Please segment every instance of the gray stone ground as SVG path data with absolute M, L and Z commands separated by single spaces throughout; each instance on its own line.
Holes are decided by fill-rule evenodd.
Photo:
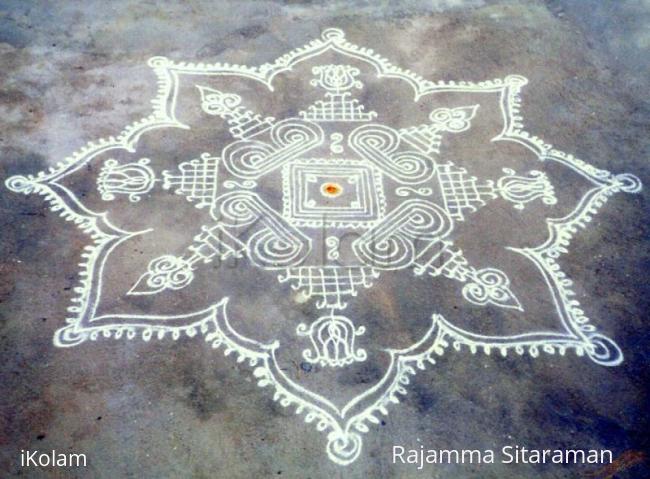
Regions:
M 621 366 L 609 369 L 575 357 L 516 358 L 444 356 L 435 367 L 419 374 L 407 399 L 366 436 L 361 458 L 349 467 L 337 467 L 325 457 L 321 434 L 272 402 L 235 363 L 193 341 L 141 342 L 102 341 L 68 349 L 54 349 L 51 336 L 63 323 L 85 237 L 48 210 L 41 197 L 17 195 L 0 188 L 0 219 L 0 477 L 279 477 L 302 478 L 339 477 L 540 478 L 595 477 L 639 478 L 649 476 L 648 447 L 648 234 L 647 188 L 639 195 L 614 195 L 586 233 L 576 241 L 566 269 L 585 294 L 580 298 L 599 327 L 617 341 L 627 357 Z M 247 62 L 253 64 L 269 60 L 318 36 L 326 27 L 340 27 L 357 42 L 429 78 L 482 80 L 496 72 L 525 74 L 531 81 L 523 104 L 528 130 L 610 172 L 632 172 L 648 183 L 649 140 L 650 6 L 649 1 L 499 1 L 464 0 L 392 2 L 126 2 L 0 2 L 0 177 L 35 172 L 53 164 L 91 139 L 115 134 L 126 124 L 149 113 L 154 84 L 145 59 L 159 54 L 178 60 Z M 393 443 L 417 446 L 416 437 L 425 444 L 443 448 L 487 448 L 515 442 L 533 447 L 610 448 L 617 460 L 612 467 L 438 465 L 423 473 L 389 462 Z M 87 452 L 91 467 L 82 471 L 21 469 L 17 463 L 21 448 Z

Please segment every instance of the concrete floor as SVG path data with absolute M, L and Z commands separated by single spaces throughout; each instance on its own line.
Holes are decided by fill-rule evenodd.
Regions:
M 149 341 L 102 340 L 69 348 L 54 348 L 51 338 L 64 323 L 77 280 L 79 257 L 89 238 L 49 209 L 41 196 L 16 194 L 3 187 L 0 191 L 0 360 L 0 477 L 69 477 L 318 478 L 322 477 L 551 478 L 583 477 L 638 478 L 650 476 L 647 312 L 649 308 L 647 186 L 639 195 L 614 194 L 583 233 L 578 234 L 562 264 L 575 284 L 581 305 L 598 329 L 616 341 L 626 357 L 621 366 L 604 367 L 574 355 L 509 356 L 448 353 L 413 379 L 408 396 L 365 435 L 361 456 L 349 466 L 337 466 L 326 457 L 322 433 L 273 401 L 268 390 L 258 388 L 246 368 L 196 339 Z M 126 125 L 149 114 L 156 86 L 146 59 L 160 54 L 176 61 L 226 62 L 251 65 L 266 63 L 320 36 L 327 27 L 341 28 L 349 40 L 431 80 L 487 80 L 517 73 L 529 78 L 522 100 L 526 130 L 600 168 L 617 173 L 630 172 L 649 184 L 650 2 L 444 0 L 397 2 L 134 2 L 0 2 L 0 177 L 31 174 L 51 167 L 90 140 L 116 134 Z M 538 448 L 605 448 L 613 450 L 615 462 L 611 467 L 544 465 L 436 465 L 421 471 L 391 461 L 392 445 L 451 449 L 498 448 L 509 443 Z M 373 287 L 374 312 L 364 323 L 397 343 L 414 332 L 398 320 L 419 300 L 403 293 L 396 279 Z M 90 466 L 84 470 L 20 468 L 20 449 L 85 452 Z M 373 363 L 344 380 L 352 392 L 379 377 Z M 261 309 L 275 305 L 258 288 L 241 286 Z M 531 323 L 546 327 L 541 310 L 530 316 Z M 501 227 L 487 222 L 479 227 L 479 235 Z M 276 333 L 275 323 L 264 323 L 265 334 Z M 257 277 L 241 279 L 254 285 Z M 480 156 L 482 145 L 471 146 Z

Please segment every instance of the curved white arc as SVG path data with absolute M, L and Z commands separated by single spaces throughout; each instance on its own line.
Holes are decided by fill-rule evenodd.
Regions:
M 549 272 L 543 259 L 533 250 L 527 249 L 507 248 L 512 251 L 521 254 L 531 261 L 535 265 L 542 275 L 551 295 L 557 313 L 560 319 L 561 324 L 564 328 L 566 332 L 575 337 L 585 340 L 585 335 L 575 327 L 571 320 L 571 316 L 566 309 L 565 301 L 561 300 L 562 293 L 558 284 L 553 275 Z
M 545 254 L 550 250 L 560 245 L 564 247 L 568 246 L 575 233 L 572 229 L 576 230 L 589 220 L 584 219 L 586 214 L 593 214 L 592 207 L 598 201 L 604 202 L 611 192 L 613 186 L 605 185 L 588 191 L 580 200 L 576 208 L 564 217 L 560 218 L 546 218 L 549 236 L 541 245 L 529 249 L 531 249 L 541 254 Z

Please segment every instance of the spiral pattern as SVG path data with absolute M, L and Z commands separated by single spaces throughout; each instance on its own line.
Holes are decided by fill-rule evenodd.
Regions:
M 502 271 L 491 268 L 486 268 L 475 272 L 470 276 L 471 281 L 463 287 L 462 294 L 469 301 L 481 305 L 492 303 L 503 306 L 510 307 L 520 307 L 519 302 L 509 289 L 510 283 L 508 278 Z
M 408 213 L 407 221 L 403 224 L 402 231 L 413 238 L 428 240 L 432 240 L 444 237 L 452 230 L 452 223 L 447 213 L 439 207 L 432 203 L 416 200 L 412 200 L 402 204 L 407 205 Z
M 252 253 L 251 260 L 259 266 L 270 268 L 286 267 L 294 265 L 301 256 L 304 249 L 302 242 L 292 241 L 287 237 L 280 236 L 279 232 L 270 228 L 266 228 L 252 236 L 249 242 Z
M 388 175 L 403 183 L 411 184 L 423 182 L 434 174 L 434 161 L 425 155 L 415 151 L 397 151 L 400 145 L 400 137 L 397 131 L 387 126 L 373 124 L 359 127 L 350 134 L 349 143 L 351 148 L 364 158 L 378 165 Z
M 414 256 L 414 249 L 412 241 L 400 235 L 396 235 L 389 237 L 374 241 L 361 241 L 355 242 L 354 248 L 357 255 L 366 265 L 377 268 L 388 269 L 399 269 L 407 266 L 412 263 Z
M 281 147 L 295 146 L 297 145 L 304 147 L 314 144 L 318 139 L 322 138 L 323 133 L 318 125 L 304 121 L 293 119 L 288 119 L 276 123 L 271 132 L 271 138 L 273 142 Z
M 209 114 L 216 115 L 223 115 L 230 112 L 241 104 L 241 97 L 238 95 L 230 93 L 223 93 L 215 90 L 212 92 L 205 95 L 203 105 L 204 110 Z
M 234 175 L 250 180 L 256 178 L 260 175 L 259 171 L 267 167 L 273 160 L 270 156 L 275 150 L 269 145 L 262 142 L 247 140 L 243 140 L 232 143 L 223 150 L 224 165 Z
M 253 199 L 254 193 L 246 192 L 231 192 L 223 195 L 213 204 L 211 214 L 214 219 L 227 223 L 233 224 L 237 226 L 242 226 L 250 224 L 260 217 L 259 209 Z
M 344 40 L 345 36 L 343 31 L 337 28 L 328 28 L 322 32 L 321 36 L 323 40 L 328 41 L 337 41 Z
M 154 290 L 161 288 L 180 289 L 184 287 L 192 281 L 193 277 L 193 273 L 187 263 L 181 258 L 171 255 L 164 255 L 152 261 L 149 266 L 149 274 L 147 280 L 147 286 Z
M 344 465 L 352 463 L 359 455 L 361 451 L 362 442 L 360 437 L 357 433 L 346 432 L 348 433 L 332 434 L 328 437 L 327 452 L 328 456 L 335 462 Z
M 4 182 L 7 188 L 15 192 L 20 193 L 28 194 L 33 191 L 34 183 L 24 176 L 20 175 L 16 175 L 9 178 Z
M 619 364 L 623 361 L 623 354 L 618 345 L 613 341 L 607 337 L 600 334 L 595 334 L 589 337 L 591 348 L 587 348 L 587 353 L 592 360 L 600 365 L 609 366 L 615 366 Z
M 616 175 L 615 179 L 619 184 L 622 191 L 629 193 L 636 193 L 642 190 L 642 184 L 640 180 L 637 176 L 627 173 Z
M 423 240 L 428 242 L 443 238 L 453 229 L 451 220 L 444 210 L 432 203 L 424 200 L 413 199 L 404 202 L 392 212 L 379 224 L 354 242 L 353 247 L 357 255 L 364 263 L 373 267 L 388 269 L 398 269 L 411 265 L 414 259 L 416 240 Z

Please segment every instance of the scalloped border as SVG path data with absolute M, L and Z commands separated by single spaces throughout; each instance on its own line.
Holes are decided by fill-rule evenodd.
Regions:
M 387 405 L 399 402 L 397 394 L 406 394 L 409 377 L 428 363 L 435 363 L 434 355 L 441 355 L 451 343 L 456 351 L 465 346 L 473 353 L 480 349 L 487 353 L 497 349 L 504 357 L 510 350 L 535 357 L 541 352 L 563 354 L 570 348 L 602 365 L 618 365 L 624 358 L 616 343 L 597 332 L 573 296 L 572 283 L 562 271 L 557 260 L 567 249 L 573 237 L 591 218 L 612 194 L 621 191 L 632 193 L 642 190 L 640 180 L 631 174 L 614 175 L 558 150 L 523 130 L 520 91 L 527 82 L 526 78 L 516 75 L 484 82 L 431 82 L 407 70 L 400 69 L 372 51 L 349 43 L 340 29 L 326 29 L 322 37 L 284 55 L 272 63 L 254 67 L 226 64 L 176 63 L 163 57 L 153 57 L 148 63 L 156 73 L 158 88 L 151 115 L 128 126 L 116 137 L 91 142 L 55 166 L 36 175 L 14 176 L 6 180 L 6 187 L 15 192 L 39 194 L 68 221 L 72 221 L 92 239 L 92 244 L 85 247 L 80 266 L 80 286 L 74 288 L 73 306 L 67 309 L 74 314 L 56 334 L 54 340 L 55 346 L 70 346 L 101 337 L 134 338 L 140 333 L 143 339 L 162 338 L 169 332 L 174 340 L 184 334 L 192 337 L 201 331 L 214 348 L 224 344 L 226 356 L 236 350 L 239 362 L 248 359 L 260 386 L 272 385 L 275 389 L 274 398 L 284 406 L 296 405 L 298 414 L 306 410 L 305 422 L 317 420 L 317 429 L 328 432 L 327 454 L 336 464 L 349 464 L 357 458 L 361 450 L 360 434 L 369 431 L 367 423 L 377 423 L 376 412 L 387 414 Z M 549 238 L 538 247 L 512 250 L 530 259 L 543 274 L 567 333 L 533 333 L 507 337 L 477 335 L 454 326 L 438 315 L 433 316 L 431 328 L 419 342 L 404 350 L 390 350 L 391 364 L 381 382 L 355 398 L 340 410 L 327 400 L 290 381 L 277 366 L 274 354 L 280 343 L 262 344 L 240 335 L 228 325 L 225 309 L 228 297 L 205 311 L 165 318 L 183 320 L 183 325 L 175 326 L 135 322 L 82 328 L 80 323 L 93 304 L 93 289 L 100 290 L 101 271 L 110 251 L 122 242 L 143 232 L 127 232 L 112 225 L 104 213 L 96 213 L 85 208 L 69 190 L 57 183 L 58 179 L 80 168 L 99 154 L 112 149 L 124 149 L 132 153 L 141 135 L 155 128 L 189 128 L 175 118 L 179 74 L 236 75 L 259 81 L 273 91 L 272 80 L 278 73 L 291 70 L 296 63 L 318 55 L 329 49 L 366 62 L 375 67 L 378 78 L 396 78 L 406 81 L 414 90 L 414 102 L 429 94 L 443 91 L 500 92 L 504 124 L 503 131 L 491 141 L 515 141 L 530 149 L 543 161 L 555 161 L 573 169 L 595 185 L 565 218 L 547 219 Z M 345 417 L 358 404 L 360 413 Z M 161 317 L 147 316 L 140 320 L 155 320 Z M 126 316 L 114 319 L 134 319 Z M 99 287 L 92 287 L 96 279 Z

